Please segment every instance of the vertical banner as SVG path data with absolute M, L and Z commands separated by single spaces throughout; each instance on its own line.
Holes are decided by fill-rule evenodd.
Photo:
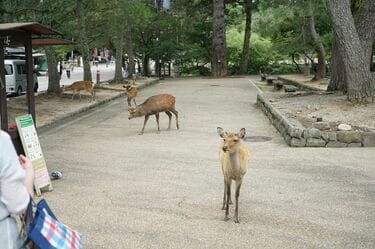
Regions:
M 27 114 L 16 118 L 17 127 L 23 146 L 26 156 L 30 159 L 34 169 L 35 174 L 34 185 L 38 196 L 42 195 L 41 194 L 41 189 L 47 187 L 51 192 L 52 186 L 49 176 L 46 164 L 39 141 L 31 114 Z

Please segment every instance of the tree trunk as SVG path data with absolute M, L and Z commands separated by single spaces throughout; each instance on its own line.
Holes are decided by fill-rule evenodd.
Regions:
M 375 38 L 375 0 L 362 0 L 362 3 L 356 23 L 356 27 L 358 34 L 359 38 L 361 42 L 364 53 L 365 58 L 365 62 L 368 68 L 371 68 L 371 65 L 373 46 Z
M 123 27 L 119 26 L 118 29 L 118 36 L 116 42 L 116 60 L 115 75 L 114 82 L 119 83 L 121 83 L 123 79 L 122 71 L 123 63 L 123 48 L 124 34 Z
M 244 3 L 245 10 L 246 16 L 245 32 L 244 37 L 243 49 L 242 53 L 240 69 L 240 73 L 244 74 L 247 73 L 248 67 L 249 58 L 250 44 L 251 32 L 252 12 L 252 0 L 245 0 Z
M 227 76 L 227 69 L 226 46 L 226 37 L 225 33 L 224 14 L 224 0 L 214 0 L 213 3 L 213 41 L 212 66 L 212 72 L 213 76 Z
M 83 80 L 85 80 L 92 81 L 91 68 L 90 69 L 89 56 L 89 50 L 85 31 L 85 27 L 84 20 L 82 2 L 84 0 L 76 0 L 76 7 L 78 23 L 78 30 L 80 34 L 79 43 L 79 45 L 83 59 L 83 64 L 84 76 Z
M 328 86 L 327 91 L 336 91 L 340 90 L 344 92 L 345 94 L 347 91 L 347 84 L 345 76 L 344 67 L 342 59 L 340 53 L 338 49 L 337 41 L 337 37 L 334 36 L 332 42 L 332 53 L 330 75 L 330 81 Z
M 310 34 L 312 38 L 318 58 L 318 63 L 316 75 L 314 76 L 313 80 L 318 80 L 325 77 L 326 64 L 325 63 L 325 50 L 320 38 L 319 34 L 316 32 L 314 15 L 313 13 L 312 0 L 308 0 L 308 18 L 309 28 Z
M 342 59 L 346 75 L 345 75 L 348 85 L 347 94 L 348 100 L 356 102 L 366 102 L 370 97 L 373 98 L 374 94 L 373 86 L 374 82 L 369 69 L 366 64 L 364 57 L 364 52 L 361 46 L 361 43 L 355 27 L 350 9 L 350 0 L 343 0 L 339 1 L 335 0 L 328 0 L 329 13 L 332 21 L 334 32 L 337 37 L 337 46 Z
M 48 86 L 47 93 L 51 94 L 52 93 L 58 94 L 61 93 L 60 84 L 60 78 L 59 74 L 57 70 L 57 63 L 55 51 L 53 47 L 49 46 L 45 48 L 45 50 L 47 59 L 48 71 Z
M 149 56 L 148 54 L 144 54 L 142 60 L 143 58 L 142 65 L 142 75 L 145 76 L 149 76 Z

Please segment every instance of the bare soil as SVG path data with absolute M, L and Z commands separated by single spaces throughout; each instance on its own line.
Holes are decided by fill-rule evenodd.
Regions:
M 307 128 L 312 127 L 319 117 L 324 122 L 328 122 L 331 130 L 337 130 L 337 126 L 340 124 L 346 124 L 351 125 L 354 130 L 362 130 L 367 131 L 371 130 L 375 131 L 375 103 L 361 104 L 354 104 L 348 101 L 345 94 L 339 93 L 328 93 L 324 91 L 319 92 L 307 91 L 298 91 L 294 93 L 286 93 L 282 90 L 276 91 L 274 88 L 259 80 L 256 83 L 274 107 L 278 110 L 294 125 Z M 327 80 L 315 81 L 310 81 L 311 77 L 305 77 L 301 75 L 297 76 L 293 76 L 289 77 L 298 81 L 302 84 L 307 84 L 310 86 L 315 86 L 316 88 L 325 89 L 328 83 Z

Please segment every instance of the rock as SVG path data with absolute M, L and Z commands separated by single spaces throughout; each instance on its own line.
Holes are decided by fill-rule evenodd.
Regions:
M 349 143 L 347 147 L 362 147 L 362 143 Z
M 307 138 L 306 141 L 306 146 L 309 147 L 324 147 L 326 146 L 326 142 L 322 139 L 318 138 Z
M 348 143 L 361 143 L 362 141 L 362 136 L 361 132 L 357 131 L 338 131 L 337 134 L 337 139 L 339 142 Z
M 313 127 L 318 129 L 321 130 L 329 130 L 330 128 L 330 126 L 328 122 L 315 122 L 314 124 L 313 122 Z
M 352 127 L 350 125 L 346 124 L 341 124 L 338 126 L 338 130 L 343 131 L 351 131 L 352 129 Z
M 305 147 L 306 145 L 306 140 L 302 138 L 301 139 L 297 138 L 291 138 L 290 142 L 290 146 L 293 147 Z
M 335 132 L 322 132 L 321 135 L 324 140 L 328 142 L 329 141 L 335 141 L 337 140 L 337 136 Z
M 317 122 L 322 122 L 323 120 L 323 118 L 322 117 L 318 117 L 316 118 Z
M 362 139 L 363 147 L 375 147 L 375 133 L 373 132 L 364 132 L 362 135 Z
M 316 138 L 320 139 L 321 138 L 321 134 L 320 130 L 319 130 L 315 128 L 307 128 L 309 129 L 305 129 L 303 133 L 303 137 L 306 138 Z
M 298 87 L 291 85 L 284 85 L 284 91 L 287 92 L 296 92 L 298 89 Z
M 326 146 L 326 147 L 335 148 L 343 147 L 347 147 L 347 144 L 345 143 L 340 142 L 336 141 L 331 141 L 327 143 Z
M 302 128 L 298 128 L 296 127 L 290 126 L 288 130 L 288 134 L 292 137 L 297 138 L 301 138 L 303 133 L 303 129 Z

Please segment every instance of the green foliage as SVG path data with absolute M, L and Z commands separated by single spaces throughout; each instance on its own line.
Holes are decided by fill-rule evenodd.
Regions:
M 100 47 L 109 47 L 114 55 L 115 43 L 121 29 L 131 36 L 124 40 L 124 44 L 130 42 L 136 55 L 155 59 L 159 58 L 164 62 L 173 62 L 181 75 L 209 74 L 212 49 L 212 0 L 172 0 L 172 10 L 156 12 L 153 0 L 113 0 L 109 1 L 95 0 L 82 0 L 89 48 Z M 256 0 L 252 2 L 254 8 L 248 73 L 258 73 L 259 69 L 268 67 L 278 61 L 291 61 L 292 55 L 295 60 L 303 58 L 305 53 L 313 54 L 313 46 L 306 31 L 305 10 L 305 0 Z M 53 28 L 64 34 L 64 38 L 78 42 L 80 36 L 78 28 L 76 13 L 76 0 L 66 0 L 62 1 L 46 0 L 42 2 L 38 0 L 11 0 L 3 1 L 2 12 L 2 19 L 8 21 L 36 21 Z M 225 19 L 227 34 L 227 55 L 230 73 L 234 74 L 238 72 L 242 54 L 244 35 L 245 15 L 242 1 L 226 0 Z M 324 1 L 313 1 L 316 29 L 319 34 L 329 57 L 331 45 L 332 33 L 327 10 Z M 68 52 L 79 49 L 78 44 L 70 46 L 56 46 L 58 57 L 64 57 Z M 276 66 L 278 71 L 285 72 L 293 69 L 288 65 L 281 64 Z M 353 0 L 353 9 L 357 10 L 362 0 Z

